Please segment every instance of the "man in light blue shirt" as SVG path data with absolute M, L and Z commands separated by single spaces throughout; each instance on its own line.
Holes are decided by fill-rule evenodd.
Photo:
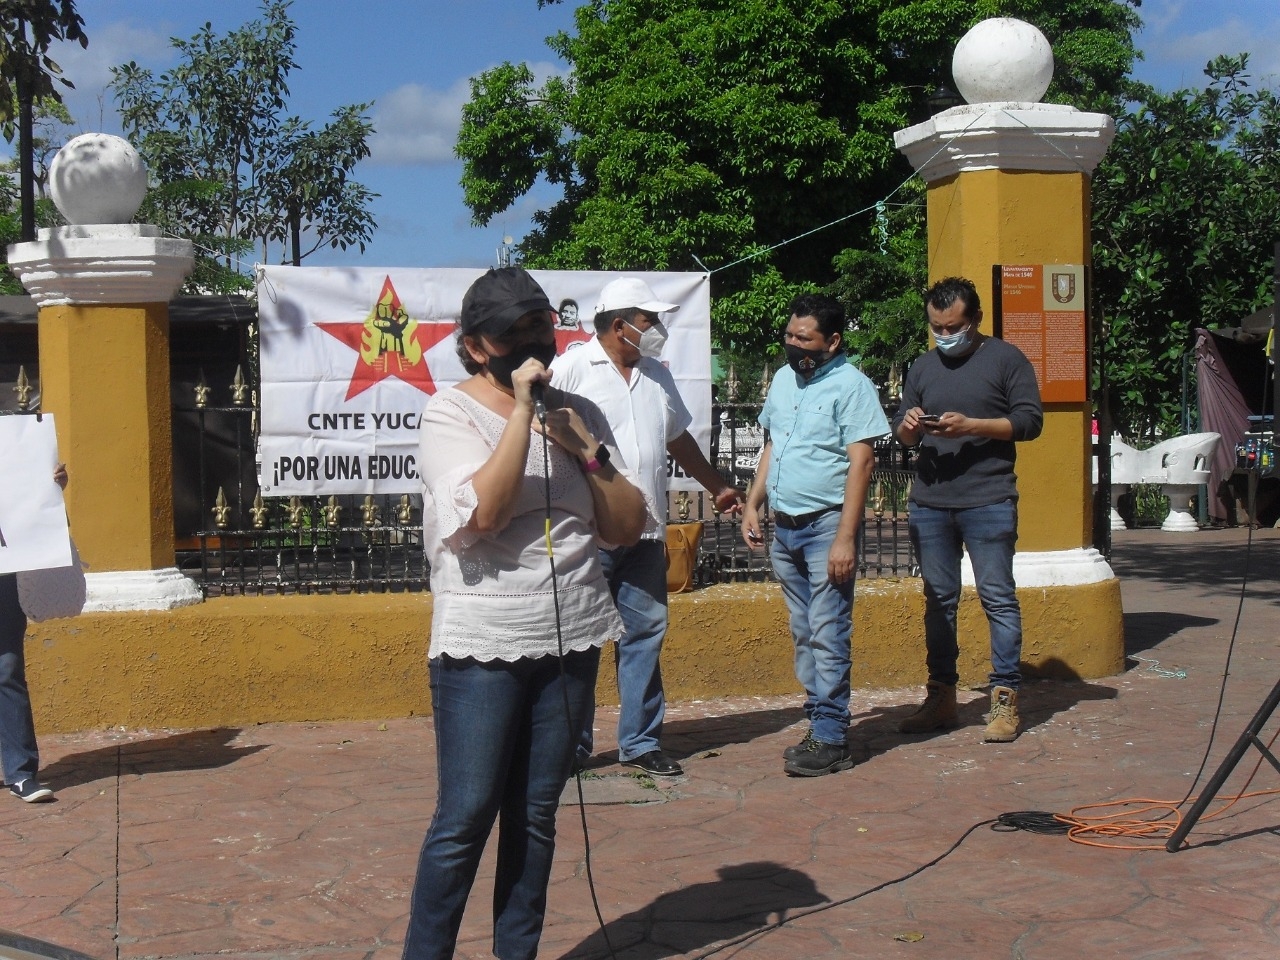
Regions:
M 856 542 L 874 462 L 873 442 L 890 431 L 874 385 L 845 359 L 842 342 L 846 321 L 838 300 L 810 293 L 792 301 L 784 342 L 789 368 L 775 375 L 759 420 L 768 434 L 743 512 L 742 533 L 749 548 L 759 549 L 763 543 L 759 510 L 768 499 L 775 527 L 771 561 L 788 607 L 795 650 L 795 673 L 806 693 L 805 710 L 810 726 L 800 743 L 784 751 L 784 772 L 794 776 L 819 776 L 848 769 L 853 765 L 845 735 L 849 724 L 852 610 L 856 564 Z

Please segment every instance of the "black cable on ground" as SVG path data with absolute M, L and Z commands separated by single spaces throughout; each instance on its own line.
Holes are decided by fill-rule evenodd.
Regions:
M 1012 832 L 1023 831 L 1045 835 L 1066 835 L 1070 827 L 1058 819 L 1054 813 L 1043 811 L 1015 811 L 1000 814 L 992 826 L 994 832 Z
M 567 679 L 564 667 L 564 651 L 557 579 L 551 535 L 552 513 L 549 455 L 549 442 L 545 429 L 545 412 L 538 415 L 542 426 L 542 443 L 544 475 L 545 521 L 545 539 L 550 568 L 557 643 L 557 650 L 564 714 L 575 753 L 574 767 L 576 768 L 576 744 L 582 732 L 574 729 L 567 688 Z M 576 769 L 574 776 L 578 798 L 578 809 L 584 844 L 584 866 L 590 897 L 599 928 L 611 958 L 617 960 L 600 907 L 594 881 L 589 833 L 585 809 L 585 802 L 580 769 Z
M 694 955 L 693 960 L 704 960 L 732 947 L 781 928 L 789 923 L 855 902 L 870 895 L 913 878 L 947 858 L 975 831 L 983 826 L 994 826 L 999 821 L 990 819 L 973 824 L 942 853 L 931 860 L 898 877 L 883 882 L 853 895 L 784 917 L 776 922 L 755 929 L 726 941 L 707 951 Z

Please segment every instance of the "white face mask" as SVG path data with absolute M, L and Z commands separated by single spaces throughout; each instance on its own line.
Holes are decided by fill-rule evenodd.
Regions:
M 934 339 L 938 349 L 943 355 L 953 356 L 961 354 L 968 348 L 971 338 L 972 326 L 966 326 L 963 330 L 951 335 L 939 335 L 935 334 Z
M 656 321 L 647 329 L 643 331 L 624 320 L 626 325 L 641 335 L 637 347 L 642 357 L 655 358 L 660 357 L 668 337 L 668 333 L 661 321 Z

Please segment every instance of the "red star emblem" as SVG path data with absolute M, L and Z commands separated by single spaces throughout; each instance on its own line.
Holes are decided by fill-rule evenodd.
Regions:
M 591 334 L 580 329 L 562 329 L 558 328 L 554 331 L 557 348 L 557 354 L 561 354 L 565 353 L 570 344 L 577 342 L 588 342 L 591 338 Z
M 421 323 L 406 313 L 388 275 L 376 303 L 363 323 L 319 322 L 315 326 L 342 342 L 358 354 L 345 399 L 349 400 L 388 377 L 395 377 L 427 394 L 435 393 L 435 386 L 425 356 L 429 349 L 453 333 L 455 324 L 448 322 Z

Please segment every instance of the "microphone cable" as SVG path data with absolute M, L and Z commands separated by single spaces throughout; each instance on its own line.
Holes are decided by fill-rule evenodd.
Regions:
M 589 832 L 585 809 L 585 801 L 580 770 L 577 763 L 577 746 L 582 731 L 574 728 L 568 692 L 568 680 L 564 665 L 565 656 L 555 560 L 552 537 L 552 507 L 549 452 L 550 441 L 546 432 L 546 409 L 544 391 L 540 382 L 536 391 L 532 391 L 535 412 L 541 428 L 544 480 L 544 535 L 550 570 L 557 645 L 557 656 L 561 682 L 561 693 L 565 720 L 573 753 L 572 765 L 578 798 L 578 809 L 584 844 L 584 864 L 589 893 L 595 916 L 610 957 L 617 959 L 599 903 L 594 881 Z
M 730 938 L 693 955 L 691 960 L 706 960 L 727 950 L 772 933 L 796 921 L 854 903 L 883 890 L 906 882 L 940 863 L 953 853 L 976 831 L 984 826 L 989 826 L 995 831 L 1000 823 L 998 818 L 980 821 L 971 825 L 941 854 L 899 876 L 889 879 L 853 894 L 784 916 L 776 921 L 762 925 Z
M 1194 794 L 1207 766 L 1219 728 L 1250 575 L 1253 527 L 1249 524 L 1237 608 L 1220 681 L 1217 700 L 1208 738 L 1199 766 L 1184 796 L 1176 801 L 1135 797 L 1077 805 L 1066 814 L 1044 811 L 1016 811 L 1000 814 L 993 829 L 1063 835 L 1073 842 L 1098 848 L 1126 850 L 1167 850 L 1165 843 L 1183 823 L 1182 807 L 1196 799 Z M 1199 821 L 1209 821 L 1224 814 L 1241 800 L 1278 794 L 1280 789 L 1248 791 L 1265 758 L 1265 752 L 1257 761 L 1237 794 L 1219 798 L 1224 801 L 1221 807 L 1200 817 Z M 1280 736 L 1278 730 L 1265 746 L 1268 751 Z
M 1170 835 L 1182 817 L 1177 809 L 1189 800 L 1207 764 L 1219 722 L 1249 579 L 1252 533 L 1250 525 L 1238 606 L 1229 645 L 1211 732 L 1199 769 L 1185 797 L 1176 803 L 1139 799 L 1120 800 L 1074 807 L 1068 815 L 1036 810 L 1011 811 L 971 824 L 942 853 L 900 875 L 847 896 L 784 916 L 776 921 L 758 926 L 692 954 L 693 960 L 705 960 L 774 932 L 799 920 L 854 903 L 883 890 L 906 882 L 937 865 L 954 853 L 976 831 L 985 826 L 999 833 L 1026 832 L 1043 835 L 1065 836 L 1073 842 L 1095 847 L 1126 850 L 1164 850 L 1163 838 Z M 1120 820 L 1121 814 L 1092 817 L 1077 816 L 1078 811 L 1089 809 L 1143 803 L 1144 811 L 1166 808 L 1166 813 L 1155 821 Z M 1200 819 L 1208 820 L 1221 815 L 1242 799 L 1277 794 L 1280 790 L 1245 792 L 1264 761 L 1260 756 L 1238 795 L 1223 798 L 1225 805 Z M 1133 839 L 1133 843 L 1109 843 L 1087 839 L 1090 835 Z M 597 916 L 611 957 L 616 958 L 597 905 Z M 1279 729 L 1266 745 L 1270 748 L 1280 737 Z M 1172 815 L 1173 822 L 1160 822 Z M 593 903 L 596 894 L 592 883 Z M 591 884 L 589 863 L 588 879 Z
M 1225 696 L 1250 577 L 1253 525 L 1249 523 L 1237 608 L 1220 681 L 1217 701 L 1208 738 L 1199 766 L 1185 795 L 1178 801 L 1132 798 L 1086 804 L 1075 807 L 1068 813 L 1053 815 L 1068 828 L 1065 834 L 1074 842 L 1102 848 L 1129 850 L 1166 850 L 1165 841 L 1179 828 L 1183 818 L 1181 807 L 1198 798 L 1194 794 L 1207 766 L 1220 725 Z M 1222 815 L 1241 800 L 1280 794 L 1280 788 L 1248 792 L 1249 787 L 1267 756 L 1264 752 L 1258 758 L 1238 793 L 1216 798 L 1224 801 L 1222 806 L 1199 817 L 1200 822 L 1211 820 Z M 1104 810 L 1118 807 L 1117 812 L 1088 816 L 1081 815 L 1081 811 Z M 1115 843 L 1092 839 L 1096 837 L 1129 840 L 1138 842 Z M 1278 729 L 1265 745 L 1268 751 L 1280 736 Z M 1152 819 L 1145 819 L 1139 815 L 1164 811 Z M 1127 813 L 1126 808 L 1135 806 L 1139 809 Z

